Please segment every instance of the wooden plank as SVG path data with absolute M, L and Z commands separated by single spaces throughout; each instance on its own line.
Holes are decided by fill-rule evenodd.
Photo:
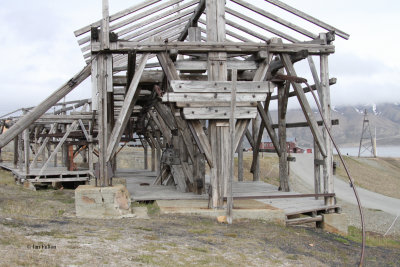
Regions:
M 175 62 L 176 69 L 180 71 L 190 72 L 191 71 L 206 71 L 207 69 L 207 61 L 203 60 L 179 60 Z M 227 62 L 227 69 L 231 69 L 235 68 L 239 70 L 253 70 L 258 69 L 258 65 L 257 62 L 253 61 L 228 59 Z
M 143 71 L 148 58 L 150 54 L 146 54 L 142 56 L 142 57 L 138 67 L 135 73 L 124 100 L 124 103 L 121 111 L 115 123 L 115 125 L 110 136 L 110 140 L 107 148 L 106 161 L 108 162 L 114 155 L 119 143 L 124 130 L 125 130 L 127 124 L 138 96 L 139 94 L 138 86 L 140 79 L 140 77 Z
M 312 134 L 317 143 L 321 153 L 325 158 L 327 154 L 322 134 L 319 129 L 315 118 L 307 99 L 304 92 L 299 84 L 295 82 L 291 82 L 291 83 L 297 94 L 297 97 L 301 106 L 307 121 L 309 123 Z M 286 54 L 281 54 L 287 73 L 292 76 L 297 76 L 297 75 L 288 55 Z
M 229 107 L 209 107 L 207 108 L 183 108 L 183 112 L 185 119 L 189 120 L 198 119 L 229 119 L 231 111 Z M 254 107 L 238 107 L 235 111 L 235 118 L 240 119 L 248 119 L 255 118 L 257 114 L 257 109 Z
M 251 10 L 280 24 L 291 29 L 308 37 L 312 39 L 314 39 L 318 37 L 318 36 L 310 32 L 305 29 L 300 27 L 273 14 L 267 11 L 242 0 L 233 0 L 231 1 L 235 3 Z
M 13 126 L 0 136 L 0 149 L 6 145 L 11 141 L 19 134 L 28 127 L 54 105 L 75 88 L 91 74 L 91 64 L 86 66 L 77 74 L 70 80 L 57 90 L 54 92 L 42 102 L 33 109 L 27 114 L 19 119 Z
M 295 38 L 285 33 L 263 23 L 262 23 L 258 20 L 252 18 L 248 16 L 244 15 L 244 13 L 239 12 L 229 8 L 227 8 L 227 13 L 228 13 L 234 16 L 243 20 L 259 27 L 267 31 L 285 39 L 292 42 L 296 42 L 299 41 Z M 254 32 L 250 30 L 245 31 L 252 35 L 255 33 L 258 35 L 254 36 L 260 39 L 263 36 L 256 32 Z M 240 25 L 240 31 L 244 27 L 239 24 L 235 23 L 234 22 L 232 26 L 235 26 Z M 227 23 L 232 24 L 232 20 Z M 269 39 L 268 37 L 264 37 L 263 39 Z
M 196 53 L 215 52 L 238 53 L 249 54 L 256 53 L 260 51 L 268 51 L 271 53 L 296 53 L 306 49 L 310 55 L 316 55 L 334 53 L 336 48 L 332 45 L 325 45 L 304 43 L 282 44 L 272 44 L 252 42 L 217 42 L 213 41 L 203 42 L 169 42 L 167 43 L 158 41 L 156 42 L 142 42 L 120 41 L 110 43 L 110 52 L 114 53 L 127 52 L 133 50 L 142 53 L 159 53 L 172 50 L 177 51 L 180 53 Z M 98 42 L 93 42 L 92 47 L 92 52 L 98 52 L 101 50 Z
M 285 126 L 287 128 L 296 128 L 305 127 L 309 127 L 309 126 L 308 122 L 297 122 L 295 123 L 286 123 Z M 337 119 L 333 119 L 335 120 L 331 120 L 331 124 L 334 125 L 339 125 L 339 120 Z M 322 126 L 323 125 L 323 121 L 321 120 L 319 121 L 317 121 L 318 126 Z M 279 127 L 279 125 L 277 124 L 273 124 L 272 127 L 273 128 L 275 129 Z
M 139 10 L 147 7 L 153 4 L 162 1 L 160 0 L 146 0 L 137 5 L 128 8 L 120 11 L 110 16 L 110 22 L 112 22 L 118 19 L 135 12 Z M 74 33 L 76 37 L 77 37 L 88 32 L 94 27 L 99 27 L 101 24 L 101 20 L 99 20 L 95 22 L 82 28 L 75 31 Z
M 127 19 L 120 21 L 117 23 L 113 24 L 110 28 L 111 31 L 121 28 L 131 23 L 139 20 L 143 18 L 147 17 L 151 14 L 156 13 L 167 8 L 177 4 L 183 1 L 184 0 L 171 0 L 167 1 L 163 1 L 162 4 L 154 6 L 153 8 L 147 9 L 147 10 L 143 12 L 130 17 Z
M 188 8 L 195 5 L 200 1 L 196 0 L 193 0 L 178 6 L 177 6 L 164 12 L 160 14 L 154 15 L 145 20 L 141 20 L 139 23 L 131 25 L 122 29 L 117 33 L 119 37 L 123 38 L 127 40 L 140 35 L 147 32 L 161 27 L 171 22 L 176 21 L 194 12 L 195 8 Z M 130 35 L 125 35 L 129 33 L 132 32 Z
M 174 93 L 206 93 L 208 92 L 213 93 L 217 92 L 228 93 L 232 90 L 233 82 L 229 81 L 191 81 L 175 80 L 171 80 L 170 83 Z M 237 93 L 271 93 L 269 85 L 269 82 L 238 81 L 236 84 L 237 88 Z
M 205 106 L 205 103 L 203 102 L 189 102 L 191 103 L 185 102 L 176 102 L 175 105 L 179 108 L 185 108 L 183 107 L 192 108 L 200 108 Z M 238 107 L 255 107 L 257 106 L 257 102 L 240 102 L 235 104 Z M 214 102 L 210 101 L 208 106 L 228 107 L 230 106 L 230 103 L 228 102 Z
M 178 102 L 185 103 L 198 102 L 196 103 L 202 102 L 207 103 L 214 102 L 212 103 L 229 102 L 230 100 L 230 93 L 170 93 L 168 92 L 163 95 L 162 102 Z M 237 102 L 255 102 L 264 101 L 268 93 L 237 93 Z
M 287 11 L 314 24 L 323 28 L 329 31 L 333 31 L 339 36 L 347 40 L 348 40 L 350 35 L 342 31 L 311 16 L 305 13 L 286 4 L 280 1 L 276 0 L 264 0 Z

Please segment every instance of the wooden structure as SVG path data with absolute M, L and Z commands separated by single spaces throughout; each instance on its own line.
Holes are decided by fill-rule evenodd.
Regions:
M 335 50 L 333 43 L 336 35 L 348 40 L 348 34 L 278 0 L 266 0 L 260 5 L 256 6 L 244 0 L 149 0 L 110 15 L 108 1 L 103 0 L 103 18 L 79 29 L 75 33 L 87 64 L 80 72 L 43 102 L 18 120 L 9 130 L 0 136 L 0 148 L 17 138 L 26 140 L 25 149 L 35 132 L 42 132 L 38 154 L 42 153 L 45 141 L 54 138 L 61 120 L 67 120 L 55 151 L 79 128 L 83 131 L 78 142 L 82 141 L 89 151 L 89 172 L 93 171 L 92 159 L 94 151 L 98 151 L 99 175 L 97 181 L 98 186 L 112 186 L 110 171 L 115 164 L 115 158 L 121 141 L 131 141 L 134 133 L 138 135 L 147 155 L 149 146 L 153 160 L 150 169 L 157 171 L 156 184 L 175 185 L 179 191 L 201 194 L 206 190 L 205 165 L 210 167 L 210 189 L 207 193 L 210 197 L 210 208 L 224 208 L 224 197 L 231 199 L 232 165 L 233 157 L 231 152 L 242 146 L 243 139 L 247 138 L 253 149 L 253 159 L 251 170 L 255 181 L 259 181 L 259 149 L 264 130 L 268 132 L 279 158 L 281 189 L 289 192 L 286 144 L 286 111 L 289 97 L 296 97 L 307 120 L 299 125 L 309 127 L 315 140 L 315 167 L 316 193 L 325 193 L 325 204 L 329 207 L 335 207 L 332 171 L 332 146 L 328 136 L 317 120 L 305 95 L 310 90 L 316 90 L 323 109 L 323 118 L 330 122 L 330 86 L 337 81 L 329 78 L 328 58 Z M 46 115 L 48 110 L 90 75 L 92 82 L 92 98 L 89 102 L 89 110 L 65 115 Z M 294 63 L 302 60 L 307 61 L 314 84 L 309 89 L 297 77 Z M 321 32 L 313 32 L 275 14 L 272 10 L 287 14 Z M 278 125 L 273 125 L 269 109 L 271 101 L 278 101 Z M 43 130 L 31 126 L 52 117 Z M 321 64 L 318 70 L 313 60 L 317 56 Z M 56 156 L 53 151 L 42 168 Z M 239 168 L 242 168 L 242 153 L 239 153 Z M 24 170 L 29 173 L 28 159 Z

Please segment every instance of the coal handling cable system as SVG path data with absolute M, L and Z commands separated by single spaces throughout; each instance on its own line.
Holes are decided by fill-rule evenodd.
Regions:
M 347 175 L 350 182 L 350 185 L 353 190 L 357 202 L 361 220 L 362 236 L 362 240 L 360 258 L 359 267 L 363 266 L 365 255 L 365 248 L 366 238 L 365 227 L 364 216 L 360 199 L 353 179 L 351 176 L 347 166 L 337 145 L 333 138 L 332 134 L 323 115 L 322 109 L 320 104 L 315 93 L 311 87 L 308 83 L 307 79 L 295 76 L 285 75 L 278 74 L 273 77 L 279 79 L 288 81 L 292 83 L 304 83 L 312 94 L 323 122 L 323 125 L 327 132 L 336 150 L 345 170 Z

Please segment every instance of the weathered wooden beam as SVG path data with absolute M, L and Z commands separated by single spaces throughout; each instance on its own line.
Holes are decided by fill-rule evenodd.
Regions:
M 312 133 L 317 143 L 321 153 L 325 158 L 327 154 L 322 134 L 318 127 L 316 120 L 304 92 L 299 83 L 291 81 L 291 83 L 296 92 L 299 102 L 307 121 L 309 124 Z M 289 56 L 289 55 L 285 54 L 281 54 L 281 57 L 284 63 L 286 71 L 287 71 L 288 75 L 296 77 L 297 75 Z
M 349 34 L 346 33 L 340 30 L 321 21 L 305 13 L 286 4 L 280 1 L 276 0 L 264 0 L 289 12 L 312 23 L 325 29 L 329 31 L 333 31 L 339 36 L 345 39 L 349 39 Z
M 182 32 L 180 36 L 178 37 L 178 41 L 184 41 L 188 35 L 189 28 L 197 25 L 197 21 L 198 21 L 200 17 L 203 13 L 206 7 L 206 1 L 204 0 L 200 0 L 200 1 L 189 21 Z
M 308 122 L 298 122 L 294 123 L 286 123 L 285 126 L 287 128 L 294 128 L 309 127 L 309 126 Z M 338 119 L 335 119 L 331 120 L 331 125 L 339 125 L 339 121 Z M 318 126 L 323 126 L 323 121 L 321 120 L 319 121 L 317 121 Z M 279 125 L 277 124 L 272 124 L 272 128 L 277 129 L 275 128 L 279 128 Z
M 75 88 L 91 74 L 91 64 L 86 66 L 77 74 L 70 80 L 52 94 L 32 110 L 27 114 L 19 119 L 11 128 L 0 136 L 0 148 L 5 146 L 19 134 L 28 127 L 36 120 L 42 116 L 49 109 Z
M 113 156 L 114 155 L 127 124 L 140 91 L 141 90 L 137 88 L 140 80 L 140 77 L 145 67 L 149 54 L 144 54 L 142 57 L 136 72 L 135 73 L 124 100 L 124 104 L 120 113 L 110 136 L 110 140 L 107 148 L 106 161 L 110 161 Z
M 268 12 L 264 9 L 258 7 L 247 2 L 240 0 L 230 0 L 235 3 L 251 10 L 280 24 L 291 29 L 308 37 L 313 39 L 318 37 L 318 36 L 310 32 L 305 29 L 298 26 L 290 22 L 285 20 L 280 17 Z
M 329 81 L 329 85 L 332 85 L 336 84 L 337 80 L 336 78 L 330 78 Z M 293 92 L 289 92 L 288 97 L 294 97 L 296 96 L 296 92 L 294 90 Z M 310 91 L 309 87 L 304 87 L 303 89 L 304 93 L 306 93 L 310 92 Z M 317 90 L 317 88 L 316 84 L 310 86 L 312 90 Z M 271 97 L 271 100 L 274 100 L 278 99 L 278 95 L 275 95 Z
M 139 4 L 120 11 L 110 16 L 110 22 L 114 21 L 139 10 L 147 7 L 153 4 L 162 1 L 160 0 L 149 0 L 142 2 Z M 75 31 L 74 33 L 76 37 L 77 37 L 88 32 L 94 27 L 99 27 L 101 24 L 101 20 L 99 20 L 95 22 L 82 28 Z
M 273 144 L 276 149 L 278 156 L 282 155 L 281 154 L 281 150 L 280 148 L 278 139 L 276 134 L 273 128 L 272 127 L 272 121 L 269 111 L 265 111 L 263 105 L 262 107 L 261 103 L 258 103 L 257 107 L 258 111 L 261 116 L 263 123 L 263 124 L 269 135 Z
M 283 191 L 288 192 L 290 191 L 289 180 L 288 166 L 287 153 L 287 144 L 286 140 L 287 136 L 286 131 L 286 118 L 288 101 L 288 97 L 290 86 L 290 82 L 285 84 L 281 84 L 278 88 L 278 118 L 279 132 L 278 130 L 279 138 L 279 146 L 281 151 L 281 155 L 279 157 L 279 177 L 280 189 Z
M 217 42 L 213 41 L 205 42 L 169 42 L 167 43 L 158 41 L 156 42 L 141 42 L 119 41 L 110 44 L 110 52 L 115 53 L 123 53 L 135 50 L 139 53 L 159 53 L 172 50 L 181 53 L 195 53 L 218 52 L 235 53 L 252 54 L 261 51 L 268 51 L 271 53 L 296 53 L 306 49 L 310 55 L 330 54 L 335 52 L 335 47 L 332 45 L 325 45 L 304 43 L 282 44 L 271 44 L 251 42 Z M 92 51 L 97 52 L 101 51 L 101 47 L 97 41 L 92 44 Z

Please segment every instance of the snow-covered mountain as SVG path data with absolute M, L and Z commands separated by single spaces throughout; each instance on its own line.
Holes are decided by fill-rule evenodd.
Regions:
M 367 105 L 347 106 L 336 106 L 332 107 L 332 119 L 339 119 L 339 125 L 333 127 L 333 134 L 336 141 L 340 144 L 352 144 L 357 145 L 360 140 L 362 129 L 364 112 L 366 109 L 372 134 L 373 136 L 375 132 L 376 127 L 377 143 L 379 145 L 400 145 L 400 103 L 394 103 L 376 104 L 372 103 Z M 307 146 L 312 146 L 312 137 L 309 128 L 297 128 L 295 129 L 288 129 L 288 137 L 296 137 L 300 145 Z M 305 121 L 304 115 L 302 114 L 301 110 L 289 110 L 287 116 L 288 122 L 296 122 Z M 272 116 L 275 120 L 277 116 L 276 112 L 272 112 Z

